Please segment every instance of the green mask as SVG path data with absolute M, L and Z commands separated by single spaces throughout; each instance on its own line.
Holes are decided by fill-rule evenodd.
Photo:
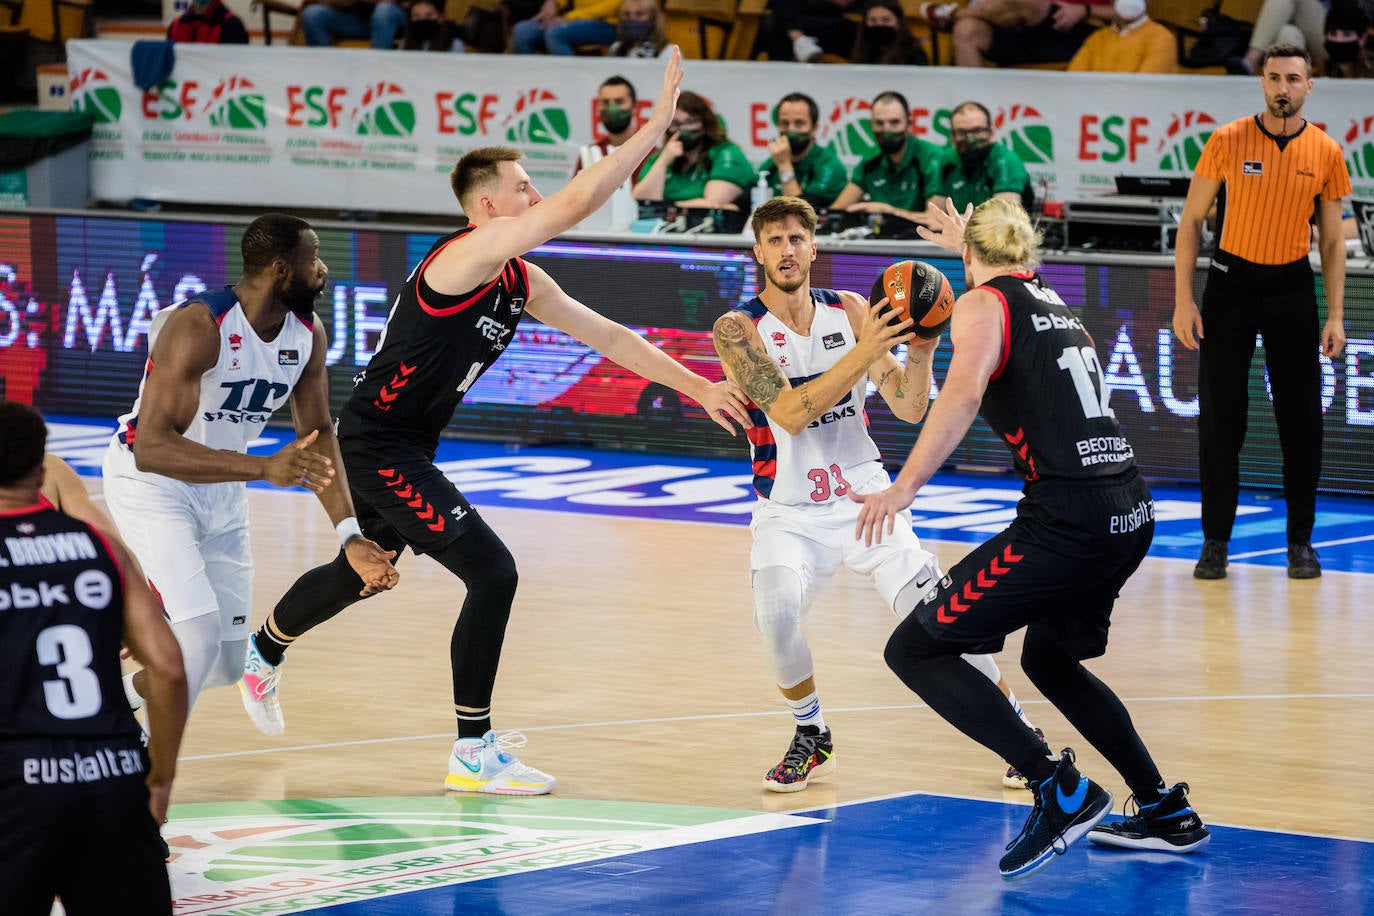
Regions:
M 790 152 L 792 156 L 798 156 L 805 152 L 812 142 L 812 134 L 792 131 L 787 131 L 785 135 L 788 141 Z
M 875 139 L 880 149 L 889 155 L 899 152 L 905 144 L 908 133 L 899 131 L 895 132 L 884 131 L 875 133 Z

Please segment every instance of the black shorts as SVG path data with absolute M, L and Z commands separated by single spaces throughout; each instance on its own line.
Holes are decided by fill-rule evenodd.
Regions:
M 6 916 L 48 916 L 54 896 L 60 896 L 69 916 L 171 916 L 171 893 L 158 826 L 149 812 L 145 753 L 138 739 L 44 739 L 0 739 L 0 902 Z M 124 775 L 133 757 L 137 754 L 141 771 Z
M 1017 507 L 1017 517 L 1009 527 L 962 559 L 918 605 L 912 615 L 943 646 L 962 653 L 1000 652 L 1006 635 L 1024 627 L 1038 628 L 1078 659 L 1097 657 L 1105 652 L 1112 609 L 1121 588 L 1146 555 L 1154 532 L 1154 505 L 1148 486 L 1135 471 L 1093 481 L 1042 481 L 1031 485 Z
M 434 464 L 434 445 L 405 435 L 403 430 L 370 422 L 345 411 L 340 416 L 338 431 L 341 452 L 359 523 L 364 535 L 388 549 L 400 550 L 404 545 L 421 554 L 439 552 L 460 537 L 478 516 L 475 510 L 452 482 Z
M 1065 62 L 1069 61 L 1094 29 L 1081 22 L 1068 30 L 1060 31 L 1053 27 L 1053 4 L 1050 13 L 1043 21 L 1033 26 L 993 26 L 991 43 L 985 55 L 988 59 L 1001 66 L 1014 66 L 1019 64 Z

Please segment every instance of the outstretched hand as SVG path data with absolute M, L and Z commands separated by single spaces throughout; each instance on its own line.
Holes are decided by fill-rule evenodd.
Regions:
M 262 478 L 275 486 L 288 487 L 299 485 L 317 493 L 329 486 L 335 474 L 330 458 L 309 449 L 319 436 L 319 430 L 312 430 L 308 435 L 297 440 L 268 458 L 263 467 Z
M 681 84 L 684 74 L 681 48 L 673 44 L 665 67 L 661 92 L 651 116 L 651 121 L 657 125 L 656 130 L 661 133 L 671 121 L 675 113 Z
M 881 542 L 885 534 L 892 534 L 895 529 L 895 522 L 899 513 L 908 508 L 915 497 L 915 492 L 894 482 L 889 488 L 875 493 L 861 494 L 850 491 L 850 498 L 862 504 L 855 526 L 855 539 L 862 537 L 866 547 Z
M 387 551 L 373 541 L 361 536 L 355 536 L 348 540 L 344 548 L 345 555 L 350 565 L 363 581 L 365 587 L 358 593 L 362 597 L 367 597 L 392 588 L 399 582 L 399 573 L 390 562 L 397 554 L 396 550 Z
M 736 432 L 731 420 L 738 424 L 741 429 L 749 429 L 754 425 L 749 417 L 747 407 L 749 400 L 735 383 L 727 379 L 709 386 L 699 401 L 712 420 L 734 436 Z
M 930 206 L 923 215 L 928 217 L 935 225 L 934 229 L 919 224 L 916 231 L 921 238 L 952 252 L 958 253 L 962 251 L 965 226 L 973 212 L 973 207 L 970 203 L 962 213 L 956 210 L 951 199 L 946 198 L 944 208 Z

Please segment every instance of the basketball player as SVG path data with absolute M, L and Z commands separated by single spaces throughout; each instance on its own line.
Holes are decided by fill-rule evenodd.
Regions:
M 819 588 L 841 564 L 869 578 L 894 614 L 904 615 L 940 576 L 937 558 L 920 547 L 906 512 L 889 542 L 868 547 L 855 538 L 852 527 L 860 509 L 846 495 L 878 490 L 891 483 L 868 431 L 863 405 L 869 377 L 896 417 L 914 425 L 926 414 L 931 376 L 931 359 L 939 340 L 915 338 L 910 319 L 889 326 L 886 299 L 873 307 L 858 293 L 810 288 L 809 272 L 816 255 L 816 212 L 808 202 L 794 197 L 776 197 L 756 209 L 750 221 L 756 239 L 754 254 L 766 274 L 766 287 L 741 310 L 728 312 L 715 322 L 714 341 L 726 374 L 752 399 L 754 427 L 750 439 L 758 500 L 750 526 L 754 541 L 750 562 L 755 625 L 765 644 L 778 686 L 797 725 L 788 751 L 762 781 L 765 789 L 777 792 L 800 791 L 835 767 L 834 745 L 818 699 L 812 655 L 800 625 Z M 1001 674 L 989 655 L 970 659 L 996 684 Z M 909 343 L 905 366 L 890 351 L 896 343 Z
M 173 906 L 158 827 L 164 821 L 187 709 L 187 692 L 180 651 L 155 599 L 137 575 L 124 575 L 131 562 L 124 548 L 91 525 L 60 512 L 42 494 L 46 430 L 42 417 L 28 405 L 0 401 L 0 661 L 0 909 L 15 916 L 47 916 L 59 894 L 68 914 L 170 914 Z M 143 663 L 152 731 L 146 753 L 120 683 L 120 641 Z
M 649 121 L 616 150 L 580 172 L 564 189 L 544 200 L 534 187 L 513 148 L 489 147 L 470 151 L 455 165 L 450 183 L 471 225 L 439 240 L 408 278 L 390 313 L 378 352 L 355 380 L 355 390 L 338 419 L 340 440 L 364 531 L 388 548 L 428 554 L 463 582 L 467 592 L 450 644 L 457 731 L 444 784 L 455 791 L 525 795 L 547 794 L 554 787 L 553 777 L 523 764 L 506 751 L 523 741 L 517 734 L 497 735 L 491 724 L 491 696 L 517 579 L 515 561 L 504 543 L 434 463 L 439 438 L 466 392 L 502 353 L 525 312 L 587 344 L 624 367 L 698 400 L 719 424 L 733 432 L 729 418 L 749 425 L 742 398 L 731 383 L 713 384 L 691 372 L 640 337 L 569 297 L 548 274 L 520 256 L 573 226 L 607 200 L 668 127 L 682 76 L 680 51 L 674 47 L 665 70 L 661 95 Z M 342 559 L 306 573 L 284 596 L 255 637 L 243 680 L 251 687 L 276 676 L 285 651 L 295 639 L 358 600 L 359 578 Z
M 1015 202 L 992 198 L 966 218 L 952 208 L 937 212 L 942 232 L 922 236 L 962 255 L 969 289 L 956 303 L 952 324 L 953 358 L 937 401 L 894 485 L 879 493 L 850 493 L 862 505 L 855 532 L 870 544 L 905 528 L 903 512 L 960 441 L 978 413 L 1005 439 L 1027 484 L 1012 525 L 968 555 L 923 597 L 890 638 L 884 657 L 892 670 L 938 714 L 1025 774 L 1031 783 L 1034 810 L 999 865 L 1007 879 L 1029 874 L 1089 831 L 1097 843 L 1185 853 L 1205 845 L 1210 833 L 1188 805 L 1185 782 L 1168 789 L 1118 697 L 1080 663 L 1105 653 L 1113 602 L 1148 550 L 1154 529 L 1154 502 L 1110 409 L 1099 360 L 1082 323 L 1035 271 L 1038 239 L 1025 211 Z M 1056 761 L 960 653 L 999 651 L 1007 634 L 1027 627 L 1020 663 L 1036 687 L 1122 775 L 1140 809 L 1121 823 L 1095 827 L 1112 806 L 1112 795 L 1076 771 L 1071 748 Z
M 248 530 L 246 480 L 264 480 L 281 487 L 303 486 L 316 493 L 343 541 L 346 560 L 358 573 L 359 588 L 369 592 L 392 587 L 398 578 L 386 552 L 360 535 L 330 420 L 323 325 L 314 321 L 313 303 L 324 288 L 328 270 L 318 256 L 318 238 L 307 222 L 281 213 L 257 217 L 245 230 L 241 245 L 245 272 L 236 285 L 203 292 L 157 314 L 150 331 L 149 359 L 138 397 L 107 449 L 104 464 L 105 502 L 122 536 L 162 600 L 184 655 L 191 706 L 203 689 L 239 681 L 249 638 L 253 573 Z M 261 434 L 271 415 L 289 401 L 298 439 L 270 457 L 248 456 L 246 445 Z M 284 728 L 276 703 L 245 702 L 259 730 L 278 735 Z M 146 694 L 141 673 L 124 682 L 133 706 Z

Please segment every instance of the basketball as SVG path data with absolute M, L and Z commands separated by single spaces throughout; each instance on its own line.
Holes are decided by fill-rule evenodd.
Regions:
M 875 304 L 886 296 L 894 314 L 893 323 L 912 317 L 915 321 L 913 332 L 922 339 L 932 339 L 941 335 L 950 322 L 955 299 L 951 285 L 943 273 L 928 263 L 918 260 L 904 260 L 889 265 L 875 282 L 870 295 L 870 304 Z

